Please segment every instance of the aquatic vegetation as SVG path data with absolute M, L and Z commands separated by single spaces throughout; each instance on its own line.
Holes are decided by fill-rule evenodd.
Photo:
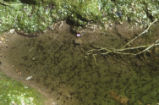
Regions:
M 35 90 L 23 85 L 20 83 L 5 76 L 3 75 L 5 74 L 0 73 L 0 105 L 25 105 L 23 104 L 28 105 L 43 105 L 43 101 L 40 99 L 42 98 L 40 94 L 36 91 Z

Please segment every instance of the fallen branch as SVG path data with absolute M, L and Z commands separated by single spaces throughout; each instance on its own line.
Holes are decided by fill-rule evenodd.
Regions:
M 125 44 L 122 48 L 124 48 L 128 46 L 129 45 L 138 38 L 142 36 L 143 35 L 148 32 L 151 26 L 159 20 L 156 19 L 151 23 L 150 24 L 146 29 L 147 30 L 145 30 L 138 35 L 134 38 Z
M 152 48 L 156 46 L 159 46 L 159 41 L 158 43 L 159 40 L 156 40 L 157 43 L 154 43 L 148 46 L 148 47 L 141 51 L 136 54 L 137 55 L 139 55 L 145 52 L 147 52 Z
M 157 19 L 151 23 L 150 24 L 146 29 L 147 30 L 145 30 L 134 38 L 127 43 L 122 47 L 118 49 L 112 48 L 100 48 L 92 49 L 87 52 L 87 55 L 92 55 L 96 62 L 95 54 L 96 55 L 104 55 L 113 54 L 128 55 L 135 55 L 133 56 L 139 55 L 146 52 L 150 51 L 150 49 L 152 49 L 154 47 L 159 46 L 159 39 L 155 41 L 155 43 L 150 44 L 146 45 L 142 45 L 133 47 L 127 47 L 127 46 L 138 38 L 142 36 L 143 34 L 147 33 L 150 28 L 154 23 L 158 21 Z
M 152 48 L 158 46 L 159 46 L 159 42 L 155 43 L 149 45 L 145 45 L 133 47 L 118 49 L 114 49 L 102 48 L 89 50 L 87 53 L 87 55 L 96 55 L 94 54 L 98 55 L 96 54 L 100 55 L 98 54 L 103 55 L 113 54 L 128 55 L 135 55 L 133 56 L 138 55 L 139 55 L 143 53 L 147 52 Z M 130 52 L 133 50 L 135 52 L 136 50 L 136 53 Z M 140 50 L 138 53 L 137 50 Z M 158 39 L 157 41 L 159 41 Z

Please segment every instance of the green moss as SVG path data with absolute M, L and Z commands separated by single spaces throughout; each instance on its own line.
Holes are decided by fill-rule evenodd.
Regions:
M 0 6 L 0 16 L 1 14 L 0 20 L 1 20 L 0 24 L 1 28 L 0 27 L 0 32 L 8 31 L 9 29 L 14 28 L 17 30 L 21 30 L 26 33 L 40 32 L 44 30 L 50 26 L 52 24 L 53 24 L 54 19 L 51 18 L 50 9 L 45 9 L 41 6 L 37 6 L 25 4 L 19 3 L 9 3 L 10 6 L 4 7 L 6 6 Z
M 43 103 L 41 99 L 41 95 L 34 90 L 28 87 L 23 85 L 20 83 L 10 79 L 10 78 L 7 77 L 0 73 L 0 105 L 11 105 L 16 104 L 21 105 L 25 104 L 30 105 L 44 105 L 41 103 Z
M 131 23 L 136 24 L 143 26 L 147 25 L 152 21 L 159 18 L 159 3 L 158 1 L 146 0 L 114 0 L 116 1 L 108 0 L 32 0 L 34 1 L 28 0 L 30 1 L 24 0 L 5 0 L 8 5 L 9 6 L 1 6 L 0 9 L 0 16 L 1 14 L 0 21 L 1 19 L 0 26 L 3 26 L 1 27 L 0 32 L 9 30 L 11 28 L 15 28 L 30 33 L 44 30 L 51 25 L 56 21 L 65 20 L 67 20 L 69 24 L 72 24 L 78 26 L 84 26 L 88 23 L 90 22 L 97 23 L 101 23 L 103 24 L 117 21 L 120 22 L 126 21 Z M 0 2 L 2 3 L 4 1 L 3 0 Z

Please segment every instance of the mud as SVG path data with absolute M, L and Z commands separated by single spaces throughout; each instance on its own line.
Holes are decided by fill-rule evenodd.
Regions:
M 147 104 L 153 105 L 157 104 L 159 101 L 158 76 L 159 72 L 159 58 L 158 48 L 152 49 L 149 53 L 145 53 L 141 55 L 137 56 L 124 56 L 113 54 L 105 56 L 96 56 L 96 63 L 92 56 L 87 56 L 86 53 L 90 50 L 95 47 L 108 47 L 117 48 L 121 46 L 138 33 L 142 30 L 134 31 L 129 31 L 129 33 L 127 28 L 122 29 L 118 26 L 112 31 L 108 31 L 103 33 L 102 31 L 90 32 L 86 31 L 80 39 L 80 43 L 76 44 L 74 43 L 77 39 L 76 35 L 70 32 L 70 25 L 65 24 L 59 29 L 52 31 L 48 31 L 42 34 L 38 37 L 30 38 L 21 36 L 16 34 L 8 35 L 8 41 L 5 46 L 1 47 L 1 63 L 0 67 L 4 69 L 4 67 L 9 67 L 8 71 L 0 70 L 17 79 L 22 79 L 22 81 L 25 81 L 26 77 L 31 76 L 33 77 L 27 85 L 34 84 L 36 89 L 40 89 L 43 93 L 48 95 L 50 100 L 52 100 L 52 105 L 122 105 L 149 105 Z M 157 35 L 158 29 L 153 27 L 151 31 L 144 36 L 143 38 L 138 40 L 134 45 L 153 42 L 159 36 Z M 40 86 L 43 88 L 38 88 Z M 5 36 L 7 37 L 7 33 Z

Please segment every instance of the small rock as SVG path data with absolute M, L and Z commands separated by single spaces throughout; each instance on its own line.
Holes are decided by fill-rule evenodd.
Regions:
M 27 81 L 32 79 L 32 76 L 28 76 L 25 80 L 27 80 Z
M 9 33 L 13 34 L 15 31 L 15 29 L 10 29 Z

